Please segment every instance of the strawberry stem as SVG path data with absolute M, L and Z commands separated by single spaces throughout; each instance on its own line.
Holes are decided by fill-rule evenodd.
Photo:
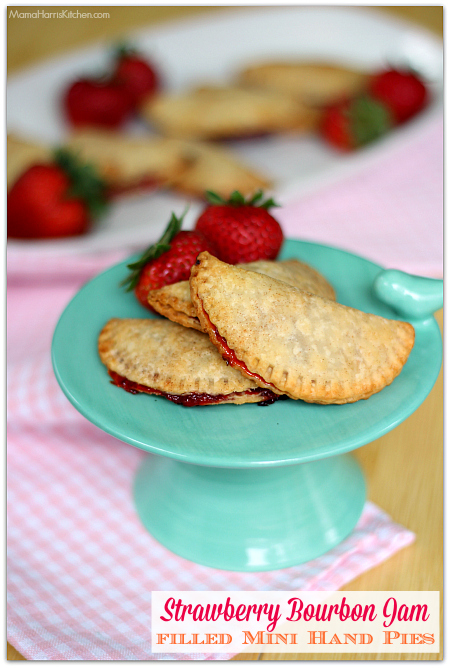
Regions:
M 120 283 L 120 287 L 126 287 L 127 292 L 131 291 L 136 287 L 143 269 L 147 263 L 155 260 L 170 249 L 172 240 L 181 229 L 183 220 L 187 212 L 188 208 L 187 206 L 179 218 L 172 212 L 169 222 L 163 234 L 159 240 L 147 248 L 138 260 L 127 265 L 127 268 L 131 270 L 130 274 Z
M 232 206 L 236 207 L 245 206 L 253 206 L 266 209 L 279 206 L 272 198 L 262 201 L 264 195 L 262 190 L 258 190 L 253 196 L 246 200 L 244 196 L 239 191 L 235 190 L 230 196 L 228 200 L 226 200 L 213 191 L 207 190 L 205 193 L 205 197 L 209 204 L 216 206 Z
M 216 193 L 212 191 L 208 190 L 205 193 L 205 197 L 208 202 L 212 205 L 224 205 L 226 204 L 226 200 Z
M 120 60 L 129 56 L 133 56 L 137 55 L 137 51 L 135 47 L 126 42 L 119 42 L 113 49 L 113 54 L 116 61 L 120 61 Z
M 355 138 L 357 146 L 361 146 L 371 143 L 388 132 L 393 125 L 393 120 L 387 107 L 383 103 L 379 102 L 368 95 L 357 97 L 353 101 L 349 111 L 350 120 L 353 134 Z
M 70 181 L 70 187 L 67 194 L 71 197 L 80 198 L 85 202 L 89 210 L 90 216 L 94 219 L 102 215 L 107 207 L 106 188 L 106 184 L 98 175 L 96 169 L 93 165 L 83 162 L 66 149 L 60 148 L 55 151 L 54 158 L 56 163 L 67 175 Z

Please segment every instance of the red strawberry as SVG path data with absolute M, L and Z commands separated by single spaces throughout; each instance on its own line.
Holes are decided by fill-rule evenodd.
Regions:
M 322 136 L 331 144 L 336 147 L 346 151 L 355 149 L 355 142 L 352 133 L 349 111 L 350 105 L 350 101 L 345 101 L 333 105 L 327 108 L 323 117 L 321 129 Z
M 353 99 L 342 101 L 328 107 L 324 113 L 321 126 L 321 135 L 329 143 L 335 147 L 345 151 L 352 150 L 376 140 L 389 131 L 393 124 L 389 110 L 381 103 L 368 96 L 360 96 Z
M 103 195 L 104 185 L 95 175 L 91 167 L 79 165 L 66 151 L 58 151 L 55 164 L 37 164 L 28 169 L 17 181 L 10 190 L 7 200 L 7 237 L 18 238 L 53 238 L 80 235 L 87 231 L 92 218 L 101 211 L 105 203 Z
M 371 96 L 386 105 L 397 123 L 403 123 L 423 109 L 428 101 L 428 92 L 423 82 L 412 72 L 390 69 L 373 76 L 369 84 L 369 92 Z
M 215 256 L 217 253 L 214 245 L 198 232 L 194 231 L 180 231 L 184 214 L 179 219 L 172 213 L 171 219 L 161 239 L 146 250 L 138 261 L 127 266 L 131 271 L 130 275 L 120 284 L 127 287 L 127 291 L 135 290 L 135 294 L 139 302 L 149 310 L 153 310 L 148 303 L 147 298 L 149 290 L 156 289 L 181 281 L 188 280 L 191 268 L 200 252 L 206 250 Z
M 116 69 L 114 75 L 114 80 L 123 87 L 135 107 L 145 98 L 154 94 L 159 87 L 159 78 L 154 68 L 143 58 L 132 50 L 126 47 L 121 47 L 118 52 Z
M 126 91 L 118 83 L 106 80 L 86 79 L 80 79 L 72 84 L 66 92 L 64 99 L 64 105 L 69 120 L 73 126 L 82 126 L 87 125 L 115 128 L 126 122 L 132 111 L 132 103 Z
M 208 239 L 213 241 L 217 249 L 217 257 L 230 264 L 244 263 L 264 259 L 274 260 L 279 253 L 283 240 L 283 233 L 279 224 L 268 212 L 268 208 L 276 205 L 271 199 L 261 203 L 263 194 L 261 190 L 247 202 L 239 192 L 235 191 L 227 202 L 213 192 L 207 191 L 207 198 L 210 204 L 198 218 L 195 229 L 203 234 Z

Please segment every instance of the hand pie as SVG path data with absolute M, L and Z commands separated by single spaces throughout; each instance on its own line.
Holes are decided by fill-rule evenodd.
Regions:
M 267 189 L 270 184 L 267 179 L 245 165 L 224 149 L 199 143 L 153 136 L 139 137 L 131 137 L 117 132 L 94 129 L 84 129 L 76 132 L 69 139 L 65 147 L 73 151 L 86 161 L 95 165 L 100 175 L 107 183 L 112 194 L 118 194 L 139 188 L 158 187 L 169 187 L 186 194 L 203 197 L 206 190 L 212 190 L 227 198 L 237 188 L 244 194 L 252 194 L 260 188 Z
M 166 139 L 167 142 L 177 148 L 187 161 L 187 167 L 171 180 L 171 187 L 177 191 L 189 195 L 204 197 L 205 190 L 212 190 L 226 199 L 237 189 L 244 195 L 253 195 L 258 189 L 267 190 L 271 185 L 270 180 L 260 173 L 241 162 L 239 158 L 223 147 L 204 142 L 172 139 Z
M 33 165 L 40 163 L 50 163 L 52 160 L 52 152 L 49 147 L 22 139 L 14 135 L 7 135 L 7 188 L 9 190 L 23 173 Z
M 99 335 L 98 348 L 101 360 L 106 366 L 113 383 L 132 393 L 140 392 L 159 395 L 177 403 L 187 406 L 227 403 L 241 404 L 246 403 L 271 403 L 279 397 L 270 390 L 263 389 L 234 369 L 227 365 L 205 335 L 166 320 L 136 319 L 112 319 L 105 326 Z
M 295 62 L 274 62 L 249 67 L 240 73 L 237 81 L 242 85 L 277 91 L 291 96 L 309 106 L 321 107 L 347 97 L 360 93 L 365 87 L 368 81 L 369 75 L 363 72 L 343 67 L 321 63 Z
M 150 98 L 141 108 L 142 116 L 165 135 L 189 139 L 216 139 L 235 138 L 295 130 L 300 131 L 310 131 L 318 121 L 317 113 L 303 106 L 301 102 L 276 91 L 255 90 L 235 87 L 211 87 L 196 88 L 183 94 L 161 94 Z
M 227 199 L 234 190 L 238 190 L 245 196 L 254 194 L 258 189 L 266 190 L 272 185 L 266 177 L 246 165 L 225 148 L 205 143 L 151 136 L 133 137 L 117 132 L 89 128 L 75 131 L 64 145 L 86 162 L 94 165 L 102 179 L 106 182 L 110 195 L 116 195 L 139 189 L 170 188 L 185 194 L 203 198 L 206 190 L 212 190 Z M 10 134 L 7 139 L 7 185 L 9 189 L 26 169 L 37 163 L 50 163 L 53 159 L 53 151 L 51 147 L 23 140 Z
M 267 275 L 309 292 L 334 300 L 335 296 L 334 290 L 322 275 L 311 267 L 295 259 L 291 259 L 278 262 L 262 260 L 246 264 L 236 265 L 245 269 Z M 187 280 L 150 291 L 147 300 L 154 310 L 173 321 L 187 327 L 191 327 L 200 331 L 204 331 L 197 316 L 196 311 L 190 297 L 190 286 Z
M 390 320 L 345 306 L 319 296 L 310 294 L 269 277 L 221 262 L 206 252 L 201 252 L 191 271 L 191 297 L 202 325 L 208 332 L 210 339 L 230 364 L 263 387 L 312 403 L 348 403 L 367 398 L 390 384 L 403 368 L 414 343 L 414 328 L 408 323 Z
M 92 164 L 96 167 L 100 175 L 107 183 L 113 194 L 141 187 L 151 187 L 164 186 L 173 181 L 188 165 L 188 161 L 179 147 L 168 144 L 164 138 L 156 137 L 132 137 L 118 132 L 88 128 L 77 131 L 70 136 L 65 146 L 76 154 L 83 160 Z

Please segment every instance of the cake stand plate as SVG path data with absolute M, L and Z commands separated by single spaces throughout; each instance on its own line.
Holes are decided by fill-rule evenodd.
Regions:
M 431 314 L 442 305 L 442 281 L 421 278 L 383 269 L 370 261 L 338 249 L 290 239 L 284 243 L 280 259 L 296 257 L 318 269 L 335 286 L 338 302 L 386 317 L 409 320 L 416 330 L 415 345 L 403 370 L 390 386 L 367 400 L 352 404 L 323 406 L 288 400 L 265 407 L 251 404 L 241 406 L 225 405 L 186 408 L 152 395 L 132 395 L 110 384 L 108 374 L 97 354 L 97 337 L 109 318 L 154 317 L 137 302 L 133 294 L 125 293 L 118 285 L 127 273 L 126 261 L 113 267 L 86 284 L 64 310 L 55 331 L 52 347 L 53 366 L 58 382 L 71 403 L 91 422 L 117 438 L 151 453 L 137 473 L 134 488 L 135 507 L 144 525 L 156 539 L 177 554 L 201 564 L 229 570 L 260 571 L 292 566 L 319 556 L 346 538 L 360 518 L 365 498 L 364 478 L 358 464 L 348 453 L 395 428 L 418 408 L 434 385 L 442 362 L 442 345 L 439 327 Z

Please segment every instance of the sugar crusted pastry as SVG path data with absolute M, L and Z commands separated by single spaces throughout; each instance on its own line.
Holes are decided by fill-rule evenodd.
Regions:
M 326 298 L 335 300 L 335 293 L 333 288 L 320 273 L 308 265 L 295 259 L 276 262 L 263 260 L 245 264 L 237 265 L 245 269 L 267 275 L 314 294 L 318 294 Z M 155 290 L 150 290 L 147 300 L 154 310 L 173 321 L 187 327 L 191 327 L 200 331 L 204 331 L 197 316 L 196 310 L 191 300 L 189 281 L 183 281 Z
M 170 144 L 163 138 L 157 137 L 134 137 L 118 132 L 94 128 L 84 128 L 73 133 L 66 142 L 65 147 L 73 152 L 86 162 L 94 164 L 100 175 L 112 189 L 123 190 L 136 187 L 143 184 L 151 184 L 155 186 L 163 186 L 173 181 L 188 165 L 187 159 L 178 148 Z
M 237 189 L 245 195 L 252 195 L 259 189 L 267 190 L 272 184 L 268 178 L 243 162 L 231 152 L 219 146 L 202 142 L 152 136 L 137 137 L 114 131 L 94 128 L 83 128 L 70 135 L 63 146 L 85 162 L 93 165 L 106 184 L 110 193 L 116 195 L 142 189 L 170 188 L 186 195 L 203 198 L 206 190 L 212 190 L 226 199 Z M 9 189 L 21 174 L 32 165 L 38 163 L 51 163 L 53 159 L 53 148 L 26 140 L 10 134 L 7 139 L 7 183 Z
M 244 195 L 252 195 L 259 189 L 266 190 L 272 185 L 270 179 L 244 163 L 235 155 L 221 146 L 203 141 L 191 141 L 179 139 L 165 139 L 180 151 L 187 161 L 188 166 L 171 181 L 171 187 L 177 191 L 189 195 L 204 197 L 205 190 L 212 190 L 227 200 L 233 191 L 238 190 Z
M 143 104 L 140 111 L 144 118 L 158 128 L 164 135 L 189 139 L 221 139 L 289 131 L 308 131 L 315 127 L 318 121 L 316 113 L 291 97 L 277 91 L 254 90 L 241 87 L 222 87 L 206 86 L 178 94 L 161 94 L 153 97 Z
M 187 406 L 227 403 L 241 404 L 246 403 L 271 403 L 278 398 L 276 394 L 261 388 L 238 371 L 227 365 L 205 335 L 192 329 L 187 329 L 168 320 L 136 319 L 111 319 L 101 331 L 98 341 L 98 349 L 100 357 L 115 384 L 133 393 L 143 392 L 162 396 L 174 402 Z
M 165 137 L 150 136 L 134 137 L 113 131 L 85 128 L 73 133 L 66 143 L 66 147 L 85 161 L 94 165 L 113 193 L 117 194 L 141 187 L 165 187 L 198 197 L 203 197 L 206 190 L 213 190 L 226 198 L 237 189 L 246 194 L 253 194 L 258 188 L 267 189 L 270 184 L 268 180 L 253 169 L 247 166 L 225 149 L 199 142 L 179 140 Z
M 190 272 L 191 297 L 202 325 L 208 332 L 210 339 L 231 364 L 263 387 L 312 403 L 343 404 L 367 398 L 389 385 L 402 369 L 414 344 L 414 329 L 410 324 L 369 314 L 302 291 L 272 278 L 223 263 L 206 252 L 202 252 Z
M 362 92 L 367 84 L 369 77 L 367 73 L 346 67 L 324 63 L 282 61 L 259 64 L 248 67 L 238 75 L 238 84 L 277 91 L 291 96 L 302 101 L 305 105 L 321 107 L 339 100 Z
M 157 312 L 170 320 L 188 328 L 192 328 L 199 331 L 203 331 L 199 321 L 197 317 L 195 309 L 190 298 L 190 288 L 189 281 L 182 281 L 155 290 L 151 290 L 148 295 L 148 302 L 153 309 Z

